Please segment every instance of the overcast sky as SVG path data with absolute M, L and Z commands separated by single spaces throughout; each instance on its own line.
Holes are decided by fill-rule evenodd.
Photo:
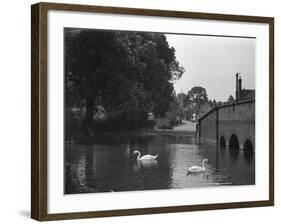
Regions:
M 255 39 L 245 38 L 222 37 L 202 36 L 182 35 L 166 34 L 169 45 L 174 47 L 176 51 L 176 55 L 177 59 L 186 71 L 181 79 L 175 82 L 174 86 L 177 93 L 183 92 L 186 93 L 194 86 L 201 86 L 206 88 L 209 99 L 215 99 L 221 101 L 225 101 L 231 95 L 235 96 L 235 72 L 241 72 L 242 80 L 242 87 L 248 89 L 255 89 Z

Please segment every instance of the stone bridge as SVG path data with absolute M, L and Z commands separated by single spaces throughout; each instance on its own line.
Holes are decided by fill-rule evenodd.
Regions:
M 209 141 L 213 142 L 223 147 L 229 146 L 230 147 L 238 147 L 241 149 L 254 151 L 255 147 L 255 100 L 251 99 L 231 104 L 227 104 L 215 107 L 204 115 L 198 120 L 198 133 L 200 142 Z

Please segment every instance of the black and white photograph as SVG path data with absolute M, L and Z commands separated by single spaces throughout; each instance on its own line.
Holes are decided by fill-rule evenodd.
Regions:
M 92 29 L 64 27 L 64 194 L 99 193 L 112 193 L 116 192 L 197 188 L 215 188 L 246 185 L 255 185 L 255 120 L 256 38 L 249 36 L 221 36 L 190 33 L 160 33 L 154 32 Z

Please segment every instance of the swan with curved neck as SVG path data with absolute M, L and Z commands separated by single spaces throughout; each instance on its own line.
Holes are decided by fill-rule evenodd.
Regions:
M 134 153 L 135 154 L 137 154 L 137 160 L 155 160 L 158 156 L 159 155 L 152 156 L 154 155 L 148 155 L 150 154 L 141 156 L 141 154 L 139 150 L 135 150 Z
M 208 160 L 209 159 L 204 159 L 202 162 L 202 166 L 193 166 L 189 168 L 188 169 L 188 173 L 195 173 L 204 172 L 206 170 L 205 165 L 206 162 L 207 164 Z

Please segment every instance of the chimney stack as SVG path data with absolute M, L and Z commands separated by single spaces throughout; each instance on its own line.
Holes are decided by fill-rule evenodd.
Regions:
M 239 77 L 239 94 L 241 92 L 242 88 L 242 79 L 240 75 Z

